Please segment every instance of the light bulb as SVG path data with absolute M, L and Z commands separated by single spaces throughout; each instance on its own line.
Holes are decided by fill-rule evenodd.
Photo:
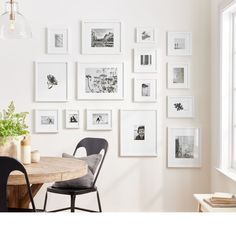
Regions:
M 15 28 L 15 20 L 10 20 L 10 30 L 14 30 Z

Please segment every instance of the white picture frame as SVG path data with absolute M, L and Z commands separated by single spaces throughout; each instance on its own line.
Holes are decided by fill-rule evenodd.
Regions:
M 158 57 L 157 53 L 158 53 L 156 48 L 135 48 L 134 51 L 134 72 L 137 73 L 157 73 L 157 65 Z
M 192 96 L 168 96 L 167 101 L 168 99 L 167 106 L 167 114 L 168 118 L 193 118 L 194 116 L 194 97 Z
M 192 33 L 190 32 L 168 32 L 167 35 L 168 35 L 167 52 L 168 56 L 191 56 L 192 54 Z
M 35 110 L 35 133 L 58 133 L 59 131 L 59 110 L 55 109 L 37 109 L 39 110 Z
M 156 102 L 157 100 L 157 80 L 155 79 L 137 79 L 135 78 L 133 82 L 134 84 L 134 102 L 147 102 L 145 103 L 152 102 Z
M 136 42 L 139 43 L 156 43 L 156 29 L 153 27 L 137 27 L 136 30 Z
M 80 127 L 81 120 L 80 119 L 80 111 L 78 110 L 66 109 L 65 112 L 65 128 L 68 129 L 79 129 Z
M 95 130 L 93 131 L 100 130 L 108 130 L 106 131 L 112 130 L 112 110 L 90 110 L 88 109 L 86 113 L 87 117 L 87 130 Z
M 168 88 L 171 89 L 189 89 L 190 87 L 190 64 L 188 63 L 168 63 Z
M 201 166 L 200 140 L 200 128 L 175 128 L 169 127 L 168 130 L 168 167 L 173 168 L 200 168 Z
M 123 52 L 123 23 L 119 20 L 83 20 L 81 24 L 82 26 L 82 54 L 98 54 L 102 55 L 107 54 L 122 54 Z
M 78 70 L 77 87 L 77 99 L 80 100 L 124 100 L 124 63 L 78 63 L 77 65 L 78 67 L 77 72 Z
M 47 28 L 47 53 L 50 54 L 68 54 L 69 52 L 69 32 L 68 28 Z
M 69 73 L 68 75 L 69 66 L 68 62 L 63 62 L 41 61 L 36 61 L 35 64 L 35 101 L 38 102 L 67 102 L 69 98 L 68 92 L 69 80 Z
M 157 155 L 157 110 L 120 110 L 120 156 L 125 157 L 156 157 Z

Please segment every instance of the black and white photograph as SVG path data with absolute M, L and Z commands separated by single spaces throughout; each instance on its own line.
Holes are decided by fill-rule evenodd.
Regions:
M 178 67 L 180 68 L 173 68 L 173 76 L 174 74 L 173 78 L 173 82 L 174 84 L 179 83 L 177 84 L 182 83 L 183 85 L 184 81 L 184 68 L 182 67 Z
M 189 158 L 193 159 L 194 157 L 194 136 L 176 136 L 175 139 L 175 158 L 185 158 L 189 159 Z
M 135 125 L 134 128 L 134 140 L 145 140 L 145 126 L 143 125 Z
M 139 43 L 155 43 L 156 37 L 156 29 L 152 27 L 137 27 L 136 30 L 136 42 Z
M 87 110 L 87 130 L 112 130 L 112 110 Z
M 55 39 L 55 47 L 58 48 L 62 48 L 64 44 L 64 38 L 63 34 L 56 34 L 54 35 Z
M 41 125 L 54 125 L 55 121 L 55 117 L 53 116 L 42 116 L 40 117 L 41 119 Z
M 93 119 L 93 125 L 107 125 L 109 122 L 109 114 L 105 113 L 95 113 L 92 115 Z
M 91 47 L 114 47 L 114 30 L 112 28 L 108 29 L 98 28 L 92 28 L 91 31 Z
M 71 110 L 67 109 L 69 110 L 65 110 L 65 125 L 66 129 L 76 129 L 80 128 L 80 115 L 79 110 Z
M 151 88 L 150 85 L 151 87 L 150 83 L 142 83 L 141 88 L 142 86 L 141 92 L 141 96 L 144 97 L 150 97 Z
M 174 49 L 177 50 L 183 50 L 187 47 L 186 46 L 185 38 L 175 38 L 174 41 Z

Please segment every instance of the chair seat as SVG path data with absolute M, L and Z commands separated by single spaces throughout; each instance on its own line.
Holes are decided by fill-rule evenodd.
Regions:
M 79 195 L 97 191 L 97 187 L 95 186 L 91 188 L 75 188 L 77 189 L 73 188 L 74 189 L 70 188 L 71 189 L 65 188 L 60 188 L 51 186 L 47 188 L 47 191 L 53 193 L 61 194 L 72 195 Z

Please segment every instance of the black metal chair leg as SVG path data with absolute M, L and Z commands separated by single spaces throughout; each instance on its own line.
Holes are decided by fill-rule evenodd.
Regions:
M 47 197 L 48 199 L 48 192 L 46 192 L 44 204 L 43 211 L 46 211 Z
M 71 195 L 71 212 L 75 212 L 75 203 L 76 195 Z
M 97 199 L 99 208 L 99 212 L 102 212 L 101 203 L 100 204 L 100 199 L 98 191 L 97 192 Z

